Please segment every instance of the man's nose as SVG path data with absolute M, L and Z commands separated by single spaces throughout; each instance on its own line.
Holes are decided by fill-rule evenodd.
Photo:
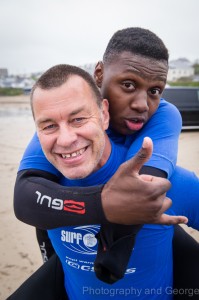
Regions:
M 67 147 L 74 143 L 77 139 L 77 132 L 76 134 L 75 129 L 70 127 L 71 126 L 66 125 L 59 128 L 59 132 L 57 138 L 57 145 L 64 147 Z
M 134 96 L 132 100 L 131 99 L 130 105 L 131 109 L 136 110 L 141 113 L 142 113 L 149 110 L 148 103 L 148 96 L 146 92 L 145 91 L 141 91 L 134 94 Z

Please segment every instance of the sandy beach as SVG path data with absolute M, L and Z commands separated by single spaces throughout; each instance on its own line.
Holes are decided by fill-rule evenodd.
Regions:
M 18 96 L 16 97 L 0 97 L 0 142 L 1 146 L 0 165 L 1 172 L 0 177 L 0 237 L 1 245 L 0 268 L 0 300 L 4 300 L 28 277 L 42 264 L 42 260 L 36 240 L 34 228 L 17 220 L 13 211 L 13 189 L 19 162 L 26 146 L 34 131 L 34 125 L 30 111 L 29 104 L 29 96 Z M 195 171 L 199 176 L 199 131 L 189 131 L 187 132 L 182 132 L 180 137 L 179 148 L 178 164 L 189 169 Z M 199 233 L 192 229 L 188 228 L 189 233 L 195 237 L 199 242 Z

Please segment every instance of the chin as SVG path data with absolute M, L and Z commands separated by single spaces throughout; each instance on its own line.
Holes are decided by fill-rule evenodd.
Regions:
M 74 173 L 72 174 L 64 173 L 66 174 L 62 173 L 67 179 L 72 180 L 77 180 L 82 179 L 87 177 L 90 173 L 88 174 L 84 172 L 85 173 L 80 173 L 77 175 L 78 172 L 75 172 L 75 175 Z
M 139 131 L 133 131 L 129 130 L 124 134 L 127 135 L 131 135 Z
M 125 135 L 131 135 L 136 132 L 138 131 L 133 131 L 127 128 L 123 128 L 125 129 L 119 131 L 120 134 Z

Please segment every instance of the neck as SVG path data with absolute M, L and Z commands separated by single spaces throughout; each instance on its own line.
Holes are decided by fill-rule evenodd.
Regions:
M 102 167 L 104 166 L 102 165 L 105 165 L 110 156 L 111 152 L 111 143 L 109 139 L 109 138 L 105 132 L 105 145 L 103 153 L 100 161 L 98 165 L 98 169 Z

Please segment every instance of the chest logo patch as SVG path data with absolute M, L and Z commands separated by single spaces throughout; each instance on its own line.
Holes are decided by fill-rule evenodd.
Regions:
M 65 230 L 61 230 L 61 240 L 64 246 L 65 247 L 69 250 L 80 254 L 95 255 L 97 252 L 97 240 L 95 236 L 101 227 L 98 225 L 87 225 L 85 226 L 80 226 L 72 228 L 73 227 L 68 227 L 71 229 Z

